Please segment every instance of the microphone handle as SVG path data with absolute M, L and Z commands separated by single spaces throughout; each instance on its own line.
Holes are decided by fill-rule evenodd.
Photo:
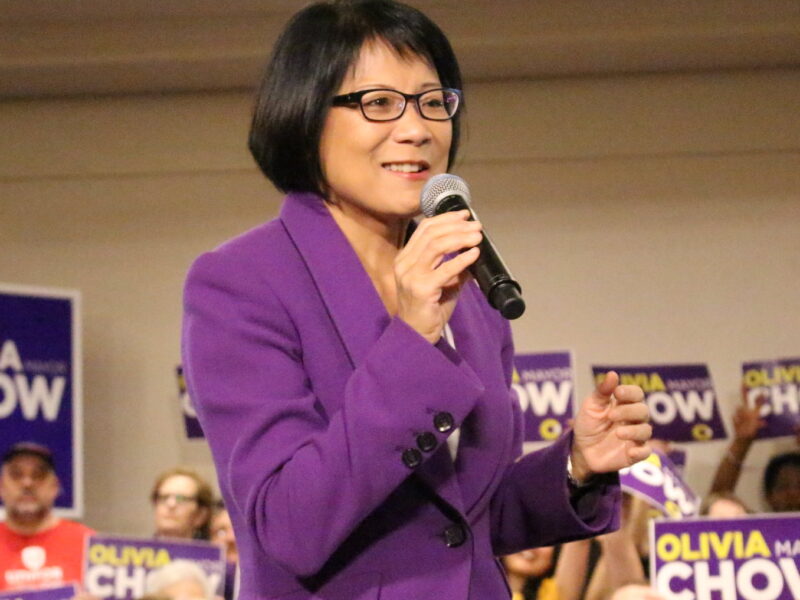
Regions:
M 493 243 L 486 233 L 482 231 L 482 240 L 478 245 L 480 252 L 479 259 L 468 268 L 492 307 L 498 310 L 504 318 L 511 320 L 519 317 L 525 312 L 525 303 L 521 295 L 521 286 L 510 275 Z M 470 220 L 474 220 L 474 213 L 471 208 L 460 195 L 451 195 L 440 201 L 435 208 L 435 215 L 465 209 L 470 210 Z

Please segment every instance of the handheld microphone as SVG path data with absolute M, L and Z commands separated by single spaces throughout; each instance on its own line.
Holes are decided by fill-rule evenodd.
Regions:
M 478 246 L 480 254 L 476 262 L 471 265 L 469 269 L 491 306 L 499 311 L 508 320 L 519 318 L 525 310 L 525 303 L 521 296 L 521 286 L 513 279 L 492 242 L 484 231 L 482 239 Z M 420 206 L 424 215 L 429 217 L 453 211 L 468 209 L 471 213 L 470 220 L 474 220 L 475 214 L 470 205 L 471 198 L 468 186 L 462 178 L 451 174 L 438 174 L 429 179 L 421 193 Z

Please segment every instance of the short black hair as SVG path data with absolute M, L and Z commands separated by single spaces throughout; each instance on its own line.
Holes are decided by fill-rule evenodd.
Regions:
M 764 472 L 762 487 L 764 495 L 767 496 L 773 491 L 778 476 L 780 472 L 784 467 L 788 466 L 796 468 L 800 471 L 800 451 L 789 451 L 772 457 L 769 461 Z
M 350 67 L 354 64 L 364 43 L 372 40 L 385 42 L 403 57 L 416 55 L 428 61 L 436 71 L 443 87 L 462 89 L 459 66 L 449 42 L 439 27 L 417 9 L 391 0 L 333 0 L 310 5 L 295 15 L 278 38 L 258 92 L 249 137 L 249 149 L 263 173 L 282 192 L 312 192 L 324 196 L 326 187 L 319 152 L 322 130 L 332 99 Z M 452 139 L 448 159 L 448 169 L 454 162 L 460 138 L 460 118 L 464 103 L 452 121 Z

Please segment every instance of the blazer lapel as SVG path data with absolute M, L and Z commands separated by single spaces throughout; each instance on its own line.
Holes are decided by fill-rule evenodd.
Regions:
M 312 194 L 288 194 L 281 209 L 281 220 L 306 264 L 350 359 L 353 368 L 357 368 L 388 324 L 391 318 L 355 252 L 329 212 L 321 198 Z M 506 452 L 511 442 L 510 406 L 493 406 L 481 401 L 462 425 L 460 443 L 455 467 L 444 444 L 418 471 L 419 478 L 451 505 L 464 514 L 480 500 L 494 477 L 504 453 L 497 445 L 501 445 Z M 484 343 L 492 336 L 475 301 L 484 302 L 482 297 L 460 300 L 450 322 L 457 350 L 484 382 L 498 377 L 495 365 L 499 360 Z M 477 294 L 477 288 L 463 292 Z
M 462 424 L 458 454 L 454 464 L 467 514 L 477 509 L 479 504 L 489 501 L 494 479 L 502 475 L 503 467 L 507 462 L 513 441 L 513 416 L 508 389 L 505 383 L 502 372 L 497 366 L 500 362 L 500 346 L 496 341 L 496 332 L 490 330 L 479 303 L 486 302 L 477 286 L 470 283 L 468 288 L 464 289 L 450 322 L 453 332 L 457 351 L 486 386 L 486 393 Z
M 390 318 L 379 296 L 355 252 L 319 196 L 312 194 L 289 194 L 285 199 L 281 212 L 281 220 L 304 260 L 335 326 L 354 368 L 359 365 L 372 345 L 388 325 Z

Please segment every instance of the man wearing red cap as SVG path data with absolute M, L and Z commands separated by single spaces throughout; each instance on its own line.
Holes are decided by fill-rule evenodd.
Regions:
M 0 524 L 0 590 L 48 587 L 72 583 L 80 584 L 85 538 L 94 531 L 81 524 L 57 517 L 52 509 L 59 490 L 59 482 L 55 472 L 52 453 L 45 447 L 34 443 L 24 442 L 13 445 L 3 456 L 0 471 L 0 498 L 5 508 L 6 521 Z

